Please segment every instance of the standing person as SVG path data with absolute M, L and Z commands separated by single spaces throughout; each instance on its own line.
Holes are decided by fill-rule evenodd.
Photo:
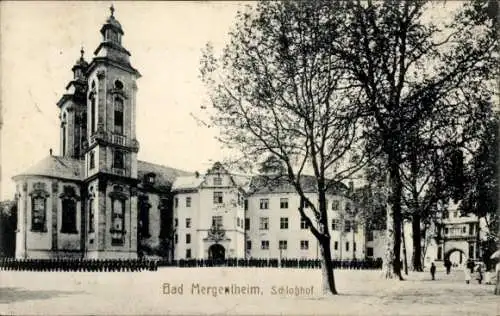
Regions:
M 447 260 L 445 260 L 446 273 L 449 274 L 450 274 L 451 268 L 452 263 L 451 262 L 448 258 Z
M 471 279 L 471 271 L 468 266 L 467 264 L 465 267 L 464 265 L 464 275 L 466 284 L 469 284 Z
M 477 266 L 476 271 L 476 279 L 480 285 L 482 282 L 483 276 L 482 265 L 480 262 Z
M 434 262 L 431 264 L 430 271 L 432 278 L 432 280 L 435 280 L 436 267 L 434 263 Z

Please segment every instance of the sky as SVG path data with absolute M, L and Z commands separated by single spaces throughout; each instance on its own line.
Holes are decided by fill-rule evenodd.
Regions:
M 194 117 L 204 117 L 202 107 L 209 107 L 206 90 L 199 77 L 201 51 L 207 42 L 212 42 L 216 53 L 230 40 L 228 34 L 235 20 L 236 12 L 252 2 L 210 2 L 118 1 L 114 3 L 116 17 L 124 29 L 123 46 L 131 52 L 131 63 L 142 75 L 138 82 L 136 131 L 140 146 L 138 159 L 188 171 L 204 173 L 216 161 L 223 161 L 226 153 L 216 139 L 218 130 L 199 124 Z M 59 155 L 60 144 L 59 125 L 57 102 L 65 91 L 65 86 L 72 78 L 71 68 L 80 55 L 80 48 L 84 47 L 86 60 L 90 61 L 101 39 L 100 29 L 110 12 L 109 8 L 112 3 L 107 1 L 91 2 L 48 2 L 0 1 L 0 103 L 1 107 L 0 128 L 0 200 L 12 199 L 16 190 L 11 176 L 21 173 L 48 155 L 51 147 L 55 155 Z M 461 2 L 436 3 L 429 16 L 430 20 L 443 21 Z
M 206 89 L 199 78 L 199 63 L 202 49 L 208 41 L 212 42 L 216 50 L 221 49 L 226 42 L 237 11 L 246 4 L 235 2 L 136 2 L 120 1 L 114 3 L 115 16 L 122 25 L 124 31 L 123 46 L 131 52 L 131 63 L 143 75 L 138 81 L 136 135 L 140 143 L 138 159 L 185 170 L 205 172 L 215 161 L 223 159 L 221 147 L 215 138 L 216 131 L 201 125 L 192 117 L 201 115 L 201 106 L 207 105 Z M 0 67 L 1 141 L 0 146 L 1 168 L 0 199 L 11 199 L 15 192 L 15 185 L 11 178 L 48 156 L 50 147 L 58 156 L 60 146 L 58 110 L 56 103 L 65 91 L 65 86 L 72 78 L 71 68 L 79 57 L 81 46 L 85 48 L 85 58 L 89 62 L 101 39 L 100 28 L 110 13 L 109 9 L 111 2 L 2 2 L 0 4 Z

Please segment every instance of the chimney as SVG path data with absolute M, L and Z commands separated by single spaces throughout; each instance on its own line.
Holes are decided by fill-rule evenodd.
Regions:
M 50 148 L 49 151 L 50 156 L 52 156 L 52 148 Z
M 198 178 L 199 178 L 200 175 L 198 171 L 195 171 L 195 177 Z

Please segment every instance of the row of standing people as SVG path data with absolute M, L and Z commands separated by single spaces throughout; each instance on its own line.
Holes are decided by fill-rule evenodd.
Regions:
M 52 271 L 67 272 L 71 271 L 76 272 L 120 272 L 153 271 L 158 269 L 157 261 L 153 260 L 135 259 L 106 259 L 102 260 L 92 259 L 18 259 L 4 258 L 0 260 L 0 270 L 21 271 Z

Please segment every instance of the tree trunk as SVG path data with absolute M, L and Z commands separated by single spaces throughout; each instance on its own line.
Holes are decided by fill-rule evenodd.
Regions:
M 386 208 L 386 239 L 383 264 L 382 269 L 382 277 L 388 279 L 394 278 L 393 270 L 394 271 L 393 265 L 394 263 L 394 233 L 393 212 L 392 205 L 388 202 L 389 190 L 388 185 L 390 181 L 387 181 L 385 190 Z
M 324 238 L 324 240 L 319 240 L 323 262 L 322 263 L 322 278 L 323 282 L 322 291 L 323 295 L 337 295 L 336 286 L 335 286 L 333 266 L 331 254 L 330 243 L 330 238 Z
M 390 163 L 390 186 L 391 188 L 389 204 L 391 204 L 393 225 L 394 235 L 394 242 L 393 246 L 394 259 L 393 268 L 394 274 L 398 276 L 400 280 L 404 280 L 401 273 L 401 228 L 402 217 L 401 210 L 402 184 L 399 172 L 399 167 L 396 161 L 392 160 Z
M 415 213 L 412 216 L 412 233 L 413 249 L 413 253 L 412 262 L 414 271 L 423 272 L 422 263 L 422 256 L 421 237 L 421 233 L 420 226 L 421 218 L 419 214 Z
M 500 295 L 500 268 L 496 273 L 496 283 L 495 290 L 494 294 L 496 295 Z
M 404 264 L 404 269 L 405 275 L 408 275 L 408 265 L 407 258 L 406 243 L 404 231 L 405 230 L 404 226 L 404 222 L 403 220 L 402 229 L 402 240 L 403 246 Z

